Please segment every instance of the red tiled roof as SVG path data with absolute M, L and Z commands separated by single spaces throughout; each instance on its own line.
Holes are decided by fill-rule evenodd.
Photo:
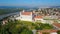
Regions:
M 21 12 L 22 15 L 31 15 L 32 12 Z
M 53 23 L 54 26 L 55 24 L 55 26 L 60 28 L 60 23 Z
M 57 30 L 41 30 L 37 32 L 47 32 L 52 33 L 53 32 L 57 32 Z
M 57 32 L 57 30 L 50 30 L 50 32 Z
M 42 16 L 36 16 L 33 18 L 42 18 Z

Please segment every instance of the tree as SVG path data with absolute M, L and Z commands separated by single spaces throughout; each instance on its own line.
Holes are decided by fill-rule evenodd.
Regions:
M 58 29 L 57 34 L 60 34 L 60 30 L 59 31 Z
M 31 30 L 27 30 L 25 29 L 19 34 L 33 34 Z
M 50 34 L 48 32 L 44 32 L 41 34 Z

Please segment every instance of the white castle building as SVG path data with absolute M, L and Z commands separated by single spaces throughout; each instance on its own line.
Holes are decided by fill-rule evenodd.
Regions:
M 33 21 L 33 13 L 31 12 L 25 12 L 24 9 L 21 13 L 20 11 L 20 16 L 15 19 L 19 20 L 28 21 Z
M 32 12 L 21 12 L 20 15 L 21 20 L 28 21 L 33 21 L 32 17 L 33 19 L 32 15 L 33 16 Z

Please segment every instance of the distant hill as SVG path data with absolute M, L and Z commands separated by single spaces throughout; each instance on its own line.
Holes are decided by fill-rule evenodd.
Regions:
M 22 8 L 29 9 L 34 8 L 32 9 L 39 8 L 60 8 L 60 6 L 51 6 L 47 7 L 49 6 L 45 7 L 41 6 L 34 7 L 22 6 L 0 6 L 0 8 Z
M 0 6 L 0 8 L 29 8 L 26 6 Z
M 60 6 L 40 6 L 37 8 L 60 8 Z
M 60 8 L 60 6 L 50 6 L 50 8 Z

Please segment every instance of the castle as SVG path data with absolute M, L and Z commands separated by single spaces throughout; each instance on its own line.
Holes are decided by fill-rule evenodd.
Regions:
M 53 23 L 53 21 L 49 20 L 44 20 L 45 16 L 47 19 L 47 17 L 51 18 L 51 16 L 47 16 L 39 15 L 35 14 L 35 11 L 30 12 L 32 11 L 26 11 L 24 10 L 20 12 L 20 16 L 15 18 L 17 19 L 15 20 L 19 20 L 26 21 L 36 22 L 39 21 L 37 22 L 48 23 Z

